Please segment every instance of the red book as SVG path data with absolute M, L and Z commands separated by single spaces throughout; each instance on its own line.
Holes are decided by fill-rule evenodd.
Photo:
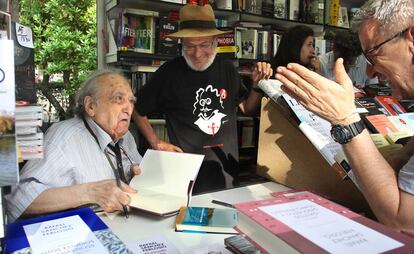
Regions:
M 236 230 L 245 234 L 251 242 L 271 253 L 275 252 L 282 253 L 325 253 L 335 252 L 340 253 L 411 253 L 414 248 L 414 242 L 412 238 L 371 220 L 333 202 L 307 191 L 289 191 L 273 193 L 273 198 L 263 200 L 241 203 L 233 205 L 239 210 L 239 223 Z M 270 210 L 277 211 L 270 215 Z M 320 222 L 327 219 L 329 218 L 328 222 Z M 321 241 L 313 241 L 318 238 Z
M 376 131 L 376 133 L 380 133 L 384 135 L 386 135 L 393 132 L 398 132 L 398 130 L 394 125 L 387 117 L 387 116 L 383 114 L 379 114 L 377 115 L 371 115 L 365 116 L 365 117 L 372 129 Z
M 387 96 L 383 95 L 385 96 L 376 96 L 375 98 L 387 111 L 390 115 L 396 115 L 404 113 L 408 113 L 407 112 L 403 106 L 401 105 L 397 99 L 391 96 Z

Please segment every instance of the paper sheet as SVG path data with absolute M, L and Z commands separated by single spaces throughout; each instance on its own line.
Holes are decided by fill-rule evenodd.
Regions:
M 135 254 L 181 254 L 178 250 L 166 237 L 162 236 L 158 236 L 154 237 L 148 238 L 142 240 L 126 242 L 127 247 Z
M 362 253 L 366 254 L 373 253 L 381 253 L 403 246 L 403 244 L 393 239 L 332 211 L 308 200 L 301 200 L 282 204 L 259 207 L 259 209 L 285 224 L 304 237 L 330 253 L 341 253 L 345 254 L 354 253 Z
M 101 254 L 109 253 L 106 249 L 91 230 L 81 218 L 79 215 L 75 215 L 67 217 L 33 224 L 23 226 L 27 238 L 33 253 L 34 254 Z

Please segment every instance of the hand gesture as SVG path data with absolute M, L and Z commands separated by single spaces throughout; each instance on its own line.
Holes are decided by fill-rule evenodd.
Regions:
M 334 72 L 335 78 L 338 83 L 325 78 L 314 72 L 298 64 L 289 63 L 287 67 L 278 67 L 276 76 L 283 84 L 282 89 L 294 98 L 306 108 L 333 124 L 341 124 L 346 125 L 357 121 L 360 119 L 355 107 L 354 100 L 353 84 L 347 74 L 343 65 L 343 59 L 339 58 L 335 63 Z
M 122 183 L 121 188 L 117 187 L 115 179 L 111 179 L 109 180 L 104 180 L 96 182 L 90 183 L 89 187 L 87 191 L 87 196 L 90 200 L 91 204 L 92 203 L 98 204 L 105 212 L 123 211 L 123 205 L 128 205 L 130 202 L 130 197 L 124 192 L 131 193 L 136 193 L 136 190 L 124 183 Z
M 252 73 L 251 78 L 256 85 L 260 80 L 264 79 L 268 79 L 273 75 L 273 71 L 270 64 L 265 62 L 257 62 Z
M 179 147 L 164 141 L 162 141 L 160 140 L 156 145 L 155 147 L 152 147 L 156 150 L 170 151 L 175 152 L 183 152 L 183 150 Z
M 310 69 L 315 72 L 319 74 L 321 73 L 321 69 L 320 65 L 321 65 L 319 58 L 316 56 L 312 58 L 311 57 L 310 64 Z

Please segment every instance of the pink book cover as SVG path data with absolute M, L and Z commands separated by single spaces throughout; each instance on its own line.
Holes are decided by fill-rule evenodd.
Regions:
M 384 253 L 413 253 L 414 247 L 414 239 L 406 235 L 400 233 L 352 211 L 342 206 L 322 197 L 308 191 L 300 191 L 291 190 L 287 191 L 271 193 L 274 198 L 235 204 L 235 208 L 255 221 L 260 225 L 302 253 L 329 253 L 304 237 L 283 223 L 272 217 L 259 209 L 259 207 L 285 203 L 302 200 L 308 200 L 320 205 L 357 222 L 375 230 L 376 231 L 388 236 L 404 244 L 404 246 Z

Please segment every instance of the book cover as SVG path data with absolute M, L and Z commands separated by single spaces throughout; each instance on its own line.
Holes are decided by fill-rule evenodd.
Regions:
M 410 133 L 411 133 L 412 136 L 414 133 L 414 129 L 406 120 L 401 117 L 402 114 L 401 114 L 397 116 L 387 116 L 387 117 L 390 121 L 397 129 L 398 131 L 402 131 Z M 409 113 L 404 113 L 404 114 L 408 114 Z
M 237 52 L 237 48 L 235 40 L 235 34 L 234 32 L 235 31 L 223 34 L 217 36 L 217 45 L 216 52 L 222 56 L 224 56 L 232 59 L 236 57 Z
M 414 245 L 412 238 L 400 233 L 351 211 L 346 208 L 315 194 L 305 191 L 285 191 L 283 192 L 272 193 L 273 198 L 237 204 L 233 205 L 239 210 L 239 225 L 235 228 L 247 235 L 263 248 L 268 250 L 272 250 L 279 246 L 280 253 L 295 253 L 295 250 L 304 253 L 410 253 Z
M 400 119 L 401 119 L 412 128 L 414 128 L 414 113 L 410 112 L 411 113 L 407 113 L 401 114 L 399 115 Z
M 375 134 L 370 134 L 372 140 L 377 148 L 379 148 L 384 147 L 390 145 L 390 144 L 387 140 L 383 134 L 377 133 L 373 133 Z
M 368 115 L 363 117 L 365 122 L 370 128 L 373 133 L 380 133 L 384 135 L 385 135 L 391 132 L 397 132 L 398 130 L 387 117 L 386 115 L 382 114 L 380 115 Z
M 163 14 L 159 19 L 159 27 L 158 46 L 157 51 L 159 54 L 166 55 L 175 56 L 179 55 L 179 51 L 178 42 L 176 39 L 174 39 L 167 37 L 170 34 L 178 31 L 178 22 L 177 20 L 173 20 L 168 14 Z
M 368 110 L 368 114 L 370 115 L 381 114 L 389 115 L 387 111 L 385 109 L 378 101 L 373 98 L 369 97 L 359 97 L 361 98 L 356 98 L 356 101 Z
M 121 51 L 125 51 L 130 50 L 142 53 L 154 53 L 155 35 L 155 24 L 154 17 L 158 17 L 158 12 L 148 11 L 135 9 L 131 9 L 125 8 L 122 13 L 120 25 L 118 33 L 118 49 Z
M 275 0 L 274 3 L 274 17 L 282 19 L 286 19 L 287 15 L 286 0 Z
M 407 112 L 403 106 L 401 105 L 397 99 L 391 96 L 388 96 L 383 95 L 379 96 L 375 96 L 375 100 L 381 104 L 386 110 L 389 114 L 390 115 L 396 115 L 404 113 L 408 113 Z
M 290 0 L 289 3 L 289 14 L 288 19 L 291 20 L 299 20 L 300 1 L 301 0 Z
M 196 207 L 188 206 L 190 207 L 181 207 L 176 219 L 176 231 L 188 231 L 210 233 L 222 233 L 237 234 L 237 232 L 234 228 L 238 222 L 238 214 L 237 210 L 233 209 L 218 208 Z
M 15 95 L 16 100 L 27 101 L 25 102 L 36 103 L 37 101 L 36 89 L 35 80 L 35 62 L 32 30 L 30 27 L 24 26 L 18 23 L 13 22 L 12 31 L 12 37 L 14 41 L 14 63 L 16 91 Z
M 17 160 L 16 140 L 15 119 L 15 78 L 14 61 L 13 52 L 14 54 L 13 44 L 14 44 L 12 40 L 0 40 L 0 120 L 0 173 L 1 175 L 0 186 L 4 186 L 15 185 L 19 180 L 19 170 Z
M 224 243 L 226 247 L 230 249 L 233 253 L 240 254 L 267 254 L 268 252 L 262 249 L 261 250 L 259 246 L 256 246 L 248 240 L 245 236 L 241 235 L 236 235 L 224 239 Z
M 178 213 L 180 207 L 188 205 L 191 197 L 192 188 L 202 162 L 205 155 L 161 151 L 148 149 L 144 155 L 140 164 L 141 174 L 133 177 L 129 185 L 135 189 L 139 190 L 138 193 L 127 193 L 132 198 L 129 206 L 161 216 L 170 216 Z
M 274 8 L 275 10 L 274 4 L 274 0 L 263 0 L 262 3 L 262 12 L 263 16 L 273 17 L 274 15 Z
M 241 30 L 241 57 L 247 59 L 255 59 L 257 55 L 258 35 L 258 33 L 256 29 L 249 29 L 247 30 Z
M 4 253 L 7 254 L 15 253 L 19 250 L 19 253 L 31 253 L 31 249 L 24 228 L 24 226 L 53 220 L 67 217 L 77 215 L 84 221 L 94 234 L 96 237 L 111 254 L 133 254 L 126 246 L 108 227 L 90 208 L 83 208 L 74 210 L 50 214 L 45 216 L 22 220 L 19 220 L 6 226 L 6 234 L 4 244 Z

